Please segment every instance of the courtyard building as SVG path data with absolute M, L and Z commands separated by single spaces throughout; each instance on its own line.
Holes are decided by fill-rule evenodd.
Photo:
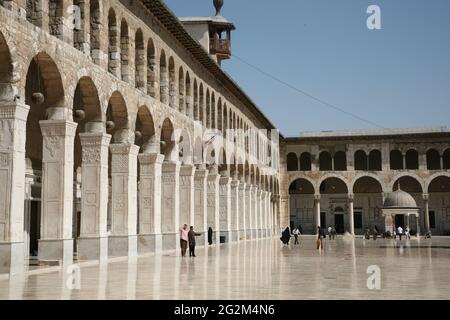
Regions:
M 304 231 L 311 234 L 316 232 L 318 226 L 326 228 L 333 225 L 340 234 L 347 232 L 354 235 L 362 235 L 367 229 L 371 230 L 376 227 L 381 232 L 392 231 L 392 226 L 410 227 L 413 234 L 424 234 L 429 231 L 434 235 L 450 235 L 450 132 L 445 128 L 438 128 L 327 132 L 307 132 L 296 138 L 287 138 L 282 142 L 283 172 L 281 179 L 282 199 L 289 198 L 288 215 L 281 219 L 288 222 L 292 228 L 301 225 Z
M 221 68 L 219 62 L 231 57 L 231 32 L 235 27 L 219 15 L 206 19 L 207 41 L 202 44 L 161 1 L 35 0 L 0 1 L 0 273 L 16 273 L 31 263 L 40 265 L 71 264 L 73 260 L 85 261 L 163 252 L 177 248 L 179 227 L 186 223 L 205 233 L 210 226 L 214 231 L 216 244 L 271 236 L 279 227 L 279 133 L 253 102 Z M 207 244 L 204 235 L 200 242 Z

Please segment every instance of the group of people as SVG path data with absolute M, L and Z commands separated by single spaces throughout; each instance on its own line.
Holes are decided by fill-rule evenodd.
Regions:
M 196 237 L 203 235 L 201 234 L 203 233 L 198 233 L 194 231 L 194 227 L 192 225 L 188 230 L 188 226 L 189 225 L 185 224 L 179 229 L 180 233 L 180 244 L 182 257 L 185 257 L 187 252 L 187 248 L 189 247 L 189 253 L 190 257 L 196 257 L 195 253 L 196 241 Z M 209 226 L 208 233 L 208 241 L 209 245 L 213 245 L 213 229 Z
M 401 226 L 398 226 L 396 230 L 394 230 L 394 238 L 395 240 L 398 235 L 401 242 L 402 238 L 403 234 L 404 235 L 406 239 L 411 239 L 410 230 L 409 226 L 406 226 L 404 230 Z
M 299 236 L 303 234 L 302 229 L 300 225 L 299 227 L 294 229 L 291 235 L 290 228 L 288 227 L 283 231 L 280 239 L 284 245 L 289 245 L 290 240 L 292 236 L 294 236 L 295 241 L 294 245 L 298 245 L 300 244 L 299 240 Z M 324 229 L 319 226 L 317 231 L 318 237 L 316 242 L 317 244 L 317 249 L 322 248 L 323 250 L 323 239 L 326 238 L 326 233 L 325 229 Z M 331 226 L 328 229 L 328 233 L 330 240 L 334 240 L 336 237 L 337 233 L 335 228 Z

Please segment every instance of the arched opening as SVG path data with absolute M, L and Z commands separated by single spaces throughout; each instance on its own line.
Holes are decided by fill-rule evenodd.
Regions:
M 114 9 L 110 9 L 108 15 L 108 38 L 109 42 L 108 51 L 108 69 L 110 73 L 118 77 L 119 73 L 120 58 L 119 51 L 119 42 L 118 38 L 119 34 L 118 26 Z
M 404 169 L 403 162 L 403 155 L 401 151 L 399 150 L 392 150 L 390 153 L 390 166 L 391 170 L 402 170 Z
M 398 179 L 397 179 L 393 186 L 393 190 L 395 191 L 401 189 L 401 190 L 411 194 L 416 194 L 421 196 L 422 192 L 423 192 L 422 187 L 419 181 L 418 182 L 415 178 L 408 176 L 404 176 Z
M 176 79 L 175 64 L 174 60 L 171 56 L 169 59 L 169 105 L 171 108 L 175 108 L 175 101 L 177 92 L 176 91 Z
M 163 49 L 161 52 L 160 59 L 160 100 L 162 103 L 167 105 L 169 102 L 169 79 L 166 55 Z
M 41 189 L 46 179 L 43 175 L 43 138 L 41 130 L 40 121 L 48 119 L 47 112 L 49 108 L 64 106 L 64 91 L 61 76 L 57 66 L 51 58 L 45 53 L 38 53 L 31 61 L 27 72 L 25 90 L 25 103 L 30 106 L 26 126 L 26 148 L 25 152 L 26 162 L 26 171 L 25 173 L 29 180 L 26 193 L 27 197 L 27 205 L 25 211 L 25 220 L 27 223 L 27 238 L 25 240 L 30 256 L 37 257 L 38 253 L 38 242 L 41 237 Z
M 331 177 L 324 180 L 320 185 L 321 203 L 325 206 L 321 206 L 320 219 L 321 228 L 326 228 L 329 226 L 333 225 L 338 234 L 343 234 L 348 226 L 348 217 L 343 210 L 335 210 L 339 207 L 344 208 L 347 204 L 346 198 L 347 200 L 348 189 L 346 183 L 340 179 L 335 177 Z M 328 206 L 324 204 L 328 202 Z
M 220 131 L 224 130 L 223 129 L 223 117 L 222 102 L 220 97 L 217 106 L 217 129 Z
M 10 102 L 13 101 L 15 95 L 15 91 L 12 83 L 13 79 L 13 66 L 9 49 L 5 39 L 2 33 L 0 33 L 0 61 L 2 62 L 0 65 L 0 101 L 6 101 Z
M 185 89 L 184 72 L 182 67 L 180 67 L 179 70 L 179 76 L 178 91 L 179 105 L 178 105 L 180 114 L 181 113 L 184 114 L 185 106 L 185 98 L 184 93 L 185 95 Z
M 205 122 L 205 102 L 203 85 L 201 82 L 199 89 L 199 120 L 203 125 L 207 124 Z
M 323 194 L 346 194 L 348 193 L 348 189 L 346 183 L 340 179 L 335 177 L 331 177 L 326 179 L 321 183 L 320 188 L 320 193 Z
M 432 180 L 428 188 L 428 192 L 429 194 L 434 193 L 446 193 L 448 197 L 448 193 L 450 193 L 450 177 L 446 176 L 439 176 Z
M 287 156 L 287 170 L 292 172 L 293 171 L 298 171 L 298 159 L 296 154 L 294 153 L 289 153 Z
M 154 123 L 153 118 L 147 106 L 141 106 L 138 111 L 136 122 L 135 135 L 136 137 L 135 144 L 140 147 L 140 153 L 153 153 L 155 154 L 160 152 L 160 146 L 159 142 L 155 140 L 155 127 Z
M 191 118 L 192 116 L 192 98 L 191 79 L 189 74 L 187 71 L 186 75 L 185 90 L 185 114 L 186 116 Z
M 63 39 L 64 25 L 64 11 L 63 0 L 49 0 L 48 4 L 49 28 L 49 33 L 54 36 L 62 40 Z
M 446 235 L 447 231 L 445 226 L 443 222 L 445 221 L 450 214 L 450 207 L 447 205 L 442 205 L 447 203 L 450 193 L 450 177 L 446 176 L 438 176 L 432 180 L 428 187 L 429 201 L 429 209 L 428 213 L 430 229 L 432 230 L 433 234 L 440 235 Z
M 347 166 L 346 153 L 343 151 L 339 151 L 335 153 L 334 158 L 334 170 L 337 171 L 345 171 L 347 170 Z
M 417 151 L 413 149 L 411 149 L 406 152 L 406 160 L 405 158 L 406 164 L 406 169 L 411 170 L 418 170 L 419 168 L 419 156 Z
M 355 152 L 354 163 L 355 161 L 355 170 L 358 171 L 366 171 L 368 170 L 367 166 L 368 162 L 367 160 L 367 156 L 366 152 L 362 150 L 359 150 Z
M 147 50 L 147 94 L 154 98 L 156 97 L 156 64 L 157 64 L 156 59 L 156 54 L 154 44 L 152 39 L 148 39 Z
M 200 116 L 199 103 L 200 105 L 199 96 L 199 90 L 196 78 L 194 81 L 194 98 L 193 96 L 194 102 L 193 100 L 194 108 L 193 113 L 194 121 L 200 121 Z
M 448 149 L 444 151 L 443 158 L 443 169 L 448 170 L 450 169 L 450 149 Z
M 26 15 L 27 21 L 33 24 L 38 27 L 42 27 L 43 25 L 43 17 L 44 13 L 43 9 L 42 0 L 27 0 L 26 3 Z
M 210 96 L 209 89 L 207 89 L 206 94 L 206 128 L 210 129 L 211 127 L 211 109 Z
M 108 134 L 112 135 L 112 143 L 118 143 L 127 142 L 129 139 L 129 122 L 127 109 L 125 101 L 121 93 L 117 91 L 112 94 L 112 95 L 109 101 L 106 115 L 107 119 L 107 124 L 106 128 Z
M 354 184 L 353 188 L 353 192 L 355 195 L 358 194 L 375 194 L 379 195 L 383 192 L 382 187 L 379 181 L 372 177 L 366 176 L 358 179 Z
M 378 150 L 372 150 L 369 155 L 369 170 L 372 171 L 382 171 L 382 155 L 380 151 Z
M 214 91 L 211 95 L 211 127 L 212 129 L 216 129 L 217 128 L 216 121 L 216 103 Z
M 228 111 L 227 106 L 228 105 L 224 104 L 223 111 L 223 135 L 226 139 L 227 135 L 227 131 L 229 128 L 229 124 Z
M 130 73 L 129 48 L 130 44 L 128 24 L 127 24 L 126 20 L 122 20 L 121 23 L 120 39 L 121 55 L 121 80 L 130 83 Z
M 307 152 L 305 152 L 301 154 L 300 159 L 300 170 L 303 171 L 311 171 L 312 169 L 312 165 L 311 154 Z
M 146 54 L 143 33 L 141 29 L 137 29 L 135 36 L 135 87 L 141 91 L 145 92 L 146 82 L 146 76 L 145 74 L 146 68 L 145 64 L 146 60 Z
M 101 52 L 101 37 L 100 33 L 102 17 L 99 1 L 97 0 L 90 0 L 90 41 L 91 57 L 94 63 L 98 65 L 100 64 Z
M 165 157 L 165 161 L 176 161 L 178 160 L 178 156 L 176 153 L 175 149 L 174 132 L 174 128 L 172 123 L 169 119 L 165 119 L 161 128 L 161 152 Z
M 427 153 L 427 169 L 430 170 L 440 170 L 441 168 L 440 154 L 437 150 L 433 149 L 429 149 Z
M 332 169 L 333 164 L 332 163 L 332 158 L 330 153 L 326 151 L 324 151 L 320 153 L 319 157 L 319 161 L 320 171 L 331 171 Z

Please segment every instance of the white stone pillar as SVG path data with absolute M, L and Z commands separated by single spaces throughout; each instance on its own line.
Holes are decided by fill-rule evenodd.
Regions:
M 354 219 L 354 196 L 353 194 L 349 194 L 348 197 L 349 219 L 349 231 L 352 236 L 355 236 Z
M 314 218 L 315 223 L 315 227 L 314 234 L 317 234 L 317 230 L 321 225 L 321 211 L 320 204 L 321 196 L 319 195 L 315 195 L 315 220 Z
M 246 213 L 245 217 L 246 237 L 247 240 L 252 239 L 252 187 L 250 184 L 246 184 L 245 189 L 245 207 Z
M 247 237 L 247 211 L 246 190 L 246 183 L 241 181 L 239 184 L 238 190 L 240 211 L 239 212 L 239 223 L 238 227 L 240 231 L 239 234 L 239 240 L 245 240 Z
M 231 241 L 231 236 L 232 232 L 231 231 L 231 183 L 232 179 L 229 177 L 221 177 L 219 181 L 219 208 L 220 230 L 220 235 L 225 237 L 227 243 Z
M 238 180 L 234 179 L 233 179 L 231 183 L 231 228 L 232 232 L 230 241 L 239 241 L 240 234 L 239 230 L 240 230 L 239 224 L 240 226 L 240 219 L 242 218 L 241 213 L 242 215 L 240 208 L 242 208 L 240 201 L 239 194 L 239 186 L 240 182 Z
M 163 155 L 155 153 L 144 153 L 138 155 L 140 170 L 139 199 L 139 220 L 138 251 L 140 254 L 156 252 L 160 253 L 162 248 L 161 223 L 161 186 L 162 164 L 164 159 Z
M 164 162 L 162 166 L 162 219 L 161 223 L 162 227 L 162 246 L 163 250 L 175 250 L 178 246 L 180 222 L 179 213 L 179 184 L 180 162 Z
M 256 217 L 255 222 L 256 220 L 256 230 L 257 238 L 261 238 L 262 236 L 262 227 L 263 223 L 262 216 L 262 210 L 263 208 L 262 203 L 263 191 L 259 188 L 257 188 L 256 191 Z
M 133 144 L 127 143 L 113 144 L 110 146 L 111 156 L 111 177 L 112 181 L 111 200 L 112 203 L 111 210 L 112 227 L 109 239 L 109 256 L 113 257 L 124 256 L 135 256 L 137 253 L 137 168 L 139 147 Z
M 63 264 L 71 264 L 73 260 L 73 240 L 72 236 L 73 210 L 73 199 L 74 141 L 77 125 L 76 123 L 65 120 L 46 120 L 40 122 L 41 131 L 43 136 L 43 153 L 42 194 L 41 237 L 38 250 L 39 260 L 47 261 L 52 260 L 62 261 Z
M 429 195 L 427 194 L 423 194 L 424 212 L 424 218 L 425 236 L 429 231 L 430 233 L 430 228 L 429 209 Z M 419 219 L 417 216 L 417 220 Z M 419 232 L 418 229 L 417 232 Z
M 215 233 L 215 239 L 213 238 L 216 242 L 216 244 L 220 244 L 220 231 L 219 208 L 219 185 L 220 175 L 218 174 L 216 169 L 212 169 L 208 176 L 207 189 L 207 228 L 211 227 Z
M 194 197 L 194 201 L 195 215 L 194 222 L 195 230 L 200 233 L 204 233 L 199 239 L 198 243 L 202 243 L 207 247 L 207 235 L 206 237 L 208 227 L 207 222 L 207 187 L 208 169 L 200 168 L 195 171 L 194 184 L 195 191 Z
M 81 260 L 105 260 L 108 256 L 108 245 L 107 224 L 109 187 L 108 178 L 108 166 L 109 146 L 111 139 L 111 135 L 101 133 L 80 133 L 80 137 L 82 148 L 82 176 L 81 205 L 81 224 L 80 237 L 77 241 L 78 249 L 78 258 Z
M 194 183 L 195 167 L 192 165 L 183 165 L 180 169 L 180 185 L 179 189 L 180 193 L 180 226 L 187 224 L 189 227 L 194 225 L 195 218 L 194 215 Z
M 26 253 L 24 249 L 24 206 L 25 184 L 25 153 L 26 123 L 29 107 L 25 105 L 12 103 L 7 105 L 0 104 L 0 212 L 0 273 L 11 273 L 9 274 L 21 273 Z
M 258 238 L 258 231 L 257 220 L 258 210 L 257 203 L 258 205 L 257 196 L 257 191 L 258 191 L 256 186 L 252 186 L 251 193 L 251 213 L 252 239 L 254 239 Z

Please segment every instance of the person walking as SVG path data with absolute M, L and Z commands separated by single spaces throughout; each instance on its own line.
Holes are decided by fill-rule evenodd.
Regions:
M 185 257 L 186 255 L 188 244 L 188 228 L 187 224 L 184 224 L 182 228 L 180 228 L 180 244 L 182 257 Z
M 211 246 L 213 243 L 213 231 L 212 227 L 209 227 L 208 232 L 208 244 Z
M 319 225 L 318 228 L 318 237 L 316 242 L 317 246 L 317 250 L 322 249 L 323 249 L 323 238 L 325 238 L 326 237 L 324 232 L 323 230 Z
M 282 233 L 282 235 L 280 239 L 284 245 L 289 245 L 289 243 L 291 236 L 289 227 L 287 227 Z
M 397 233 L 401 242 L 402 239 L 403 231 L 403 229 L 400 225 L 397 229 Z
M 411 239 L 410 235 L 410 231 L 409 226 L 406 226 L 405 231 L 405 237 L 407 240 Z
M 201 235 L 200 233 L 196 233 L 193 226 L 191 226 L 188 234 L 189 246 L 189 251 L 190 257 L 196 257 L 195 253 L 196 241 L 196 237 Z
M 337 232 L 334 226 L 332 228 L 332 240 L 335 240 L 337 233 Z
M 299 239 L 300 231 L 296 228 L 295 230 L 294 228 L 293 234 L 295 239 L 295 243 L 293 244 L 298 245 L 299 245 Z
M 329 225 L 328 230 L 329 240 L 332 240 L 332 227 L 330 226 Z

